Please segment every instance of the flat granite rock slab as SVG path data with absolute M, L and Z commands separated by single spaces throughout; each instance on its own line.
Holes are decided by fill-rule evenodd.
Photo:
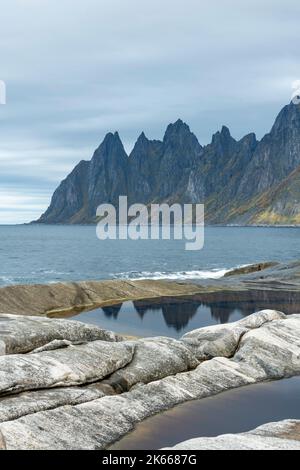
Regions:
M 138 280 L 134 281 L 126 280 L 108 280 L 106 281 L 98 281 L 68 282 L 53 284 L 15 285 L 0 288 L 0 312 L 12 314 L 31 315 L 64 315 L 77 312 L 81 309 L 87 309 L 116 304 L 129 300 L 137 300 L 155 298 L 160 298 L 164 296 L 172 296 L 191 295 L 199 292 L 199 287 L 195 285 L 177 282 L 149 280 Z
M 85 342 L 100 340 L 113 342 L 122 340 L 122 337 L 114 333 L 95 326 L 69 320 L 51 319 L 41 317 L 0 314 L 0 355 L 11 354 L 26 353 L 50 343 L 55 340 L 65 340 L 72 343 Z
M 87 402 L 105 396 L 105 389 L 102 390 L 92 385 L 82 387 L 75 387 L 51 389 L 47 389 L 38 391 L 24 392 L 17 395 L 10 396 L 0 399 L 0 422 L 3 422 L 13 420 L 29 414 L 56 408 L 67 405 L 74 405 Z
M 264 425 L 252 431 L 245 433 L 224 435 L 211 438 L 197 438 L 180 443 L 171 448 L 165 448 L 165 450 L 300 450 L 300 421 L 294 420 L 287 420 L 276 423 L 272 423 Z
M 279 312 L 263 311 L 234 324 L 221 327 L 212 327 L 210 333 L 212 342 L 216 342 L 214 349 L 224 355 L 205 360 L 191 370 L 172 374 L 168 376 L 145 384 L 137 383 L 127 392 L 119 395 L 105 396 L 77 405 L 61 406 L 51 410 L 42 411 L 24 416 L 17 419 L 0 423 L 0 430 L 7 449 L 105 449 L 132 430 L 137 423 L 148 417 L 171 408 L 186 401 L 208 397 L 229 389 L 272 379 L 280 379 L 300 374 L 300 315 L 286 316 Z M 142 348 L 138 354 L 136 344 L 126 372 L 126 367 L 120 372 L 127 374 L 126 379 L 135 382 L 157 373 L 151 364 L 155 359 L 152 348 L 147 359 L 147 348 L 142 341 Z M 190 336 L 197 339 L 196 346 L 183 341 L 184 348 L 180 354 L 188 348 L 197 356 L 197 348 L 207 343 L 207 330 L 201 341 L 201 329 Z M 53 354 L 65 354 L 70 348 L 24 356 L 30 358 Z M 105 343 L 113 347 L 133 344 L 132 343 Z M 232 344 L 232 329 L 239 333 L 234 335 L 235 348 Z M 251 436 L 252 441 L 244 444 L 254 446 L 256 438 Z M 171 343 L 165 342 L 164 347 L 170 347 Z M 145 370 L 141 372 L 141 365 L 143 361 Z M 90 344 L 94 348 L 98 342 L 94 342 Z M 190 356 L 184 353 L 185 361 Z M 212 328 L 218 332 L 215 336 Z M 14 359 L 17 356 L 6 356 Z M 229 350 L 233 354 L 228 357 Z M 157 344 L 162 340 L 158 337 Z M 230 342 L 225 337 L 230 336 Z
M 0 395 L 11 393 L 16 393 L 21 391 L 42 389 L 58 387 L 65 387 L 96 382 L 108 376 L 117 370 L 127 365 L 132 360 L 134 353 L 134 344 L 125 342 L 116 342 L 94 341 L 89 343 L 76 346 L 72 345 L 66 348 L 32 354 L 22 354 L 0 356 Z
M 271 310 L 263 310 L 265 311 L 258 312 L 246 318 L 233 323 L 225 324 L 215 325 L 194 330 L 186 334 L 182 337 L 182 341 L 186 343 L 194 352 L 197 358 L 201 361 L 207 360 L 216 357 L 232 357 L 236 351 L 237 346 L 245 333 L 251 330 L 255 330 L 267 323 L 286 318 L 284 313 Z
M 107 383 L 116 389 L 124 392 L 129 390 L 138 383 L 148 383 L 169 376 L 196 368 L 199 363 L 192 351 L 182 342 L 172 338 L 157 337 L 155 338 L 142 339 L 135 342 L 135 353 L 132 361 L 125 367 L 112 374 Z

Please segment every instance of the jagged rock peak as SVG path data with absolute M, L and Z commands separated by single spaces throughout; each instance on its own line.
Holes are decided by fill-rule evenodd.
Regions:
M 249 134 L 237 141 L 231 135 L 228 127 L 224 126 L 214 135 L 211 143 L 203 148 L 187 124 L 180 119 L 168 126 L 163 141 L 148 139 L 143 131 L 139 137 L 128 159 L 118 133 L 108 133 L 90 162 L 81 162 L 59 186 L 54 194 L 49 208 L 39 221 L 45 223 L 90 223 L 95 221 L 96 209 L 101 202 L 112 202 L 117 205 L 119 195 L 128 194 L 131 203 L 140 202 L 148 204 L 152 201 L 206 202 L 206 220 L 210 223 L 290 223 L 300 224 L 299 195 L 300 143 L 300 105 L 290 103 L 281 110 L 271 131 L 259 143 L 254 133 Z M 260 203 L 258 208 L 257 199 L 258 195 Z
M 230 131 L 228 127 L 224 125 L 223 124 L 221 131 L 221 135 L 223 135 L 225 137 L 231 137 Z
M 134 149 L 143 149 L 150 141 L 146 136 L 144 132 L 142 132 L 139 136 L 135 144 Z
M 281 130 L 289 128 L 295 128 L 300 129 L 300 104 L 295 104 L 292 102 L 287 105 L 281 110 L 276 119 L 271 131 L 271 134 L 278 132 Z
M 144 132 L 142 132 L 138 138 L 129 157 L 130 160 L 133 156 L 135 157 L 139 157 L 145 153 L 151 152 L 154 151 L 156 152 L 161 150 L 163 145 L 162 141 L 156 140 L 151 140 L 147 138 Z
M 257 138 L 255 133 L 250 133 L 245 136 L 239 141 L 240 144 L 250 146 L 248 147 L 254 148 L 257 146 L 258 142 Z
M 107 133 L 103 141 L 103 144 L 112 143 L 122 143 L 121 139 L 120 138 L 119 134 L 117 131 L 113 133 L 111 132 Z
M 145 131 L 142 131 L 137 140 L 138 141 L 143 141 L 141 142 L 146 141 L 150 140 L 146 137 L 146 136 L 144 132 Z
M 164 138 L 164 142 L 171 140 L 179 135 L 184 135 L 193 134 L 190 130 L 189 126 L 180 119 L 179 119 L 174 123 L 169 124 L 166 130 Z
M 230 141 L 235 142 L 236 142 L 234 138 L 232 137 L 229 129 L 227 126 L 223 125 L 221 131 L 218 131 L 213 135 L 212 140 L 212 144 L 216 144 L 230 142 Z
M 107 133 L 102 142 L 95 152 L 94 156 L 97 155 L 101 154 L 104 152 L 105 154 L 109 154 L 114 151 L 119 151 L 121 155 L 122 154 L 126 153 L 122 142 L 118 132 L 111 132 Z
M 179 118 L 175 123 L 169 124 L 166 130 L 163 141 L 166 150 L 171 150 L 177 152 L 183 152 L 187 155 L 189 160 L 189 155 L 194 154 L 200 154 L 202 147 L 199 142 L 195 134 L 191 132 L 190 127 Z

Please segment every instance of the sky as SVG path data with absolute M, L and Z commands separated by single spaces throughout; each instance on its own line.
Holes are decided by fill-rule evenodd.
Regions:
M 299 0 L 150 0 L 0 0 L 0 79 L 6 83 L 7 96 L 6 105 L 0 105 L 0 225 L 28 222 L 39 217 L 49 204 L 52 193 L 59 183 L 81 159 L 89 160 L 108 131 L 119 131 L 126 150 L 130 152 L 139 134 L 144 131 L 149 138 L 161 139 L 168 124 L 180 118 L 187 122 L 202 144 L 210 143 L 212 134 L 226 124 L 233 135 L 237 139 L 254 130 L 259 138 L 269 131 L 279 110 L 290 101 L 293 81 L 300 79 L 299 30 L 300 4 Z

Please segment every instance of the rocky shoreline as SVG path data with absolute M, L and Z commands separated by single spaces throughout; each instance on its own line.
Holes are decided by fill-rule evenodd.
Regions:
M 185 402 L 209 397 L 227 390 L 261 382 L 300 375 L 300 313 L 287 315 L 275 310 L 263 310 L 235 323 L 207 327 L 189 332 L 178 340 L 166 337 L 127 339 L 110 331 L 67 319 L 46 317 L 66 317 L 85 309 L 106 305 L 113 305 L 126 300 L 154 299 L 198 295 L 239 295 L 256 290 L 281 292 L 292 297 L 299 291 L 300 263 L 285 265 L 261 264 L 240 269 L 217 281 L 205 281 L 201 285 L 158 281 L 120 281 L 65 283 L 53 285 L 13 286 L 0 289 L 0 449 L 106 449 L 134 429 L 135 425 L 147 418 Z M 210 442 L 201 438 L 197 445 L 204 446 Z
M 228 272 L 223 278 L 202 280 L 201 284 L 195 283 L 155 280 L 118 280 L 69 282 L 53 284 L 15 285 L 0 288 L 0 313 L 27 315 L 46 315 L 50 317 L 68 317 L 85 310 L 114 305 L 127 301 L 133 301 L 170 298 L 183 298 L 198 295 L 207 295 L 214 294 L 238 296 L 255 291 L 282 292 L 287 296 L 300 292 L 300 262 L 285 264 L 271 263 L 260 263 Z
M 23 285 L 17 285 L 0 288 L 0 313 L 18 314 L 25 315 L 46 315 L 54 317 L 68 317 L 84 310 L 94 309 L 99 307 L 110 306 L 129 300 L 158 299 L 164 297 L 178 297 L 182 296 L 193 295 L 203 291 L 203 289 L 197 285 L 165 281 L 157 281 L 147 280 L 135 281 L 109 280 L 107 281 L 88 281 L 68 283 Z
M 125 340 L 111 332 L 69 320 L 57 320 L 38 317 L 7 315 L 0 315 L 0 336 L 1 346 L 0 369 L 1 373 L 0 396 L 0 431 L 2 448 L 11 449 L 105 449 L 133 429 L 136 424 L 148 417 L 190 400 L 205 398 L 233 388 L 264 381 L 284 378 L 300 374 L 300 315 L 287 316 L 280 312 L 269 310 L 256 313 L 236 323 L 214 326 L 192 331 L 179 340 L 168 338 L 147 338 L 134 341 Z

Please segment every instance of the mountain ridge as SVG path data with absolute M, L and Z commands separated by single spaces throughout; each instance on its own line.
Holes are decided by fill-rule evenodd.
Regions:
M 147 138 L 144 131 L 140 134 L 130 154 L 126 153 L 118 132 L 108 133 L 93 155 L 91 161 L 82 160 L 60 184 L 53 194 L 50 205 L 44 214 L 35 222 L 52 224 L 61 223 L 71 224 L 96 223 L 96 208 L 102 203 L 113 203 L 117 208 L 119 195 L 127 195 L 130 204 L 137 203 L 205 203 L 206 224 L 266 225 L 300 223 L 300 106 L 290 103 L 280 111 L 270 131 L 259 142 L 254 133 L 250 133 L 239 140 L 233 138 L 228 127 L 224 126 L 212 136 L 211 144 L 202 146 L 187 124 L 180 119 L 168 125 L 162 140 L 151 140 Z

